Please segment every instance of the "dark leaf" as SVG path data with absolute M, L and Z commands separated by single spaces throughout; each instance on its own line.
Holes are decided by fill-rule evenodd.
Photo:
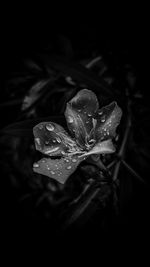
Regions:
M 4 128 L 0 131 L 2 134 L 6 134 L 16 136 L 22 136 L 26 137 L 33 136 L 33 128 L 36 124 L 41 122 L 44 121 L 53 120 L 59 123 L 60 121 L 62 124 L 66 122 L 65 121 L 63 116 L 49 116 L 51 117 L 46 117 L 35 119 L 23 121 L 11 124 Z

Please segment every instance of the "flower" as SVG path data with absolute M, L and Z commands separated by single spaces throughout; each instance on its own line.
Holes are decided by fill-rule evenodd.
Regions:
M 33 132 L 35 139 L 35 146 L 37 150 L 48 156 L 33 164 L 33 168 L 34 172 L 45 175 L 54 179 L 63 184 L 64 184 L 69 177 L 76 169 L 78 165 L 90 155 L 95 154 L 115 153 L 115 148 L 112 142 L 112 138 L 114 138 L 116 134 L 116 129 L 121 120 L 122 112 L 115 101 L 108 105 L 100 109 L 99 108 L 99 104 L 96 95 L 91 90 L 83 89 L 78 92 L 75 97 L 68 102 L 66 107 L 65 114 L 67 125 L 72 137 L 67 133 L 63 127 L 53 122 L 41 122 L 33 128 Z M 55 160 L 53 156 L 57 157 Z

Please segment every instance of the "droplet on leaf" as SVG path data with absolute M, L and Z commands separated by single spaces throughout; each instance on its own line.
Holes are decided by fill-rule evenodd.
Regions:
M 72 158 L 72 162 L 76 162 L 78 161 L 74 158 L 73 160 Z
M 54 171 L 50 171 L 50 172 L 53 176 L 55 173 Z

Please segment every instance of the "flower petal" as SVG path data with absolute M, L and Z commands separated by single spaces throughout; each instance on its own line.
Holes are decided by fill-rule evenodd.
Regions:
M 99 110 L 95 118 L 97 120 L 95 130 L 95 134 L 96 140 L 100 141 L 102 140 L 106 140 L 106 139 L 115 137 L 116 133 L 116 129 L 120 122 L 122 114 L 122 111 L 115 101 L 110 104 L 106 106 Z
M 67 107 L 65 112 L 65 116 L 67 121 L 68 127 L 71 132 L 76 138 L 79 144 L 83 147 L 89 137 L 94 125 L 93 117 L 94 117 L 99 107 L 98 101 L 96 95 L 91 91 L 87 89 L 82 89 L 84 90 L 79 91 L 76 95 L 71 101 L 67 103 Z
M 115 148 L 113 144 L 111 139 L 107 140 L 106 140 L 98 143 L 88 152 L 83 155 L 79 156 L 80 158 L 91 155 L 92 154 L 105 154 L 114 153 L 116 149 Z
M 40 174 L 47 176 L 54 179 L 63 184 L 64 184 L 69 177 L 76 169 L 80 162 L 84 160 L 84 158 L 79 158 L 76 156 L 72 156 L 74 157 L 68 157 L 59 159 L 55 159 L 47 158 L 42 159 L 36 163 L 33 164 L 33 171 Z
M 74 140 L 72 140 L 70 136 L 68 134 L 64 129 L 64 128 L 57 124 L 52 122 L 42 122 L 38 124 L 33 128 L 33 132 L 35 139 L 35 143 L 36 149 L 43 153 L 48 155 L 51 156 L 58 156 L 63 155 L 68 152 L 70 151 L 71 152 L 76 151 L 77 147 L 76 149 L 77 146 Z

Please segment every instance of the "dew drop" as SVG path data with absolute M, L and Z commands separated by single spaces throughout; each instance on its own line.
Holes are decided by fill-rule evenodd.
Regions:
M 38 168 L 39 166 L 39 164 L 38 163 L 34 163 L 33 166 L 34 168 Z
M 74 120 L 73 119 L 70 115 L 68 118 L 68 121 L 69 123 L 73 123 Z
M 49 124 L 46 125 L 46 129 L 49 131 L 53 131 L 54 130 L 54 126 L 53 125 L 49 123 Z
M 104 113 L 101 111 L 97 113 L 100 115 L 102 115 Z
M 101 122 L 105 122 L 105 118 L 103 118 L 105 117 L 101 118 Z
M 71 169 L 71 166 L 69 166 L 66 168 L 67 170 Z
M 58 137 L 56 137 L 56 141 L 59 143 L 61 143 L 61 139 Z
M 69 162 L 69 159 L 64 159 L 65 162 Z
M 56 143 L 56 140 L 54 139 L 51 141 L 54 143 Z
M 93 114 L 88 114 L 89 117 L 93 116 L 91 115 Z
M 77 162 L 77 159 L 72 159 L 72 162 Z
M 55 173 L 54 171 L 50 171 L 50 172 L 53 176 Z

